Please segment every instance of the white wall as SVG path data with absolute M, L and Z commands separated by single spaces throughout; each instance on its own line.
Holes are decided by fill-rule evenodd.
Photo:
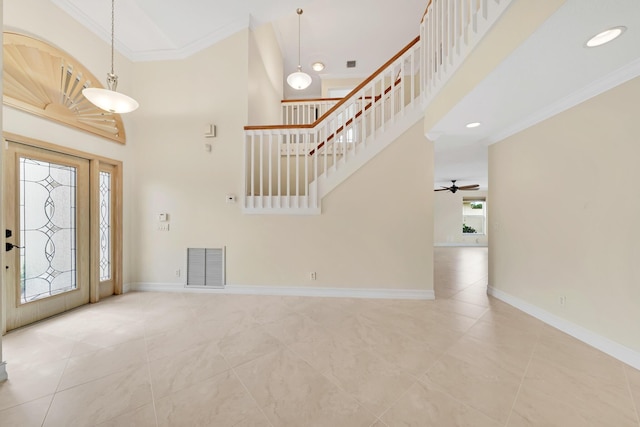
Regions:
M 460 192 L 453 193 L 446 191 L 434 192 L 434 246 L 487 246 L 489 241 L 488 232 L 483 235 L 462 233 L 463 213 L 463 198 L 468 197 L 483 197 L 488 200 L 487 191 Z
M 640 77 L 620 86 L 490 147 L 489 152 L 489 165 L 491 196 L 490 286 L 504 293 L 632 350 L 640 353 L 640 226 L 640 198 L 635 188 L 640 179 L 640 148 L 637 125 L 640 94 Z M 560 296 L 566 297 L 566 305 L 560 305 Z

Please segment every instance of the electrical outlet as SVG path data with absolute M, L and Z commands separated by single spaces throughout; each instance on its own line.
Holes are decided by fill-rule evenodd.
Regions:
M 311 272 L 309 278 L 310 276 L 310 280 L 316 280 L 317 276 L 316 277 L 316 272 Z
M 182 276 L 181 275 L 181 270 L 179 269 L 178 268 L 175 272 L 175 276 L 178 277 Z
M 566 296 L 560 296 L 559 301 L 560 306 L 563 306 L 563 308 L 566 304 Z
M 169 223 L 159 223 L 157 228 L 159 232 L 160 231 L 169 231 Z

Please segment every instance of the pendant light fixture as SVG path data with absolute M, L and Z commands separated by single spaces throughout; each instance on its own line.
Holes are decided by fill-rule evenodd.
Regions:
M 111 70 L 107 75 L 107 83 L 108 89 L 90 87 L 83 89 L 82 93 L 89 101 L 101 109 L 113 113 L 127 113 L 136 110 L 139 106 L 138 102 L 132 98 L 122 93 L 116 92 L 118 77 L 114 72 L 114 6 L 115 0 L 112 0 L 111 17 Z
M 303 12 L 299 7 L 296 11 L 298 15 L 298 62 L 297 71 L 290 74 L 287 78 L 287 83 L 294 89 L 299 90 L 303 90 L 307 88 L 311 84 L 312 80 L 311 76 L 301 71 L 300 58 L 300 18 Z

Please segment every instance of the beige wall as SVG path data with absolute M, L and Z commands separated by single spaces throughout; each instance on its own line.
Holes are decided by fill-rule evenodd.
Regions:
M 321 86 L 322 87 L 321 92 L 323 98 L 329 97 L 328 92 L 331 89 L 353 89 L 361 83 L 365 79 L 359 78 L 344 78 L 342 79 L 322 79 Z
M 249 31 L 248 62 L 249 75 L 248 84 L 249 107 L 248 116 L 248 125 L 262 125 L 277 124 L 281 122 L 281 101 L 283 97 L 283 60 L 272 24 L 269 23 Z
M 462 207 L 463 201 L 463 197 L 487 197 L 487 191 L 460 192 L 452 193 L 448 191 L 442 191 L 440 192 L 434 192 L 434 245 L 439 246 L 474 245 L 486 246 L 488 243 L 488 233 L 484 235 L 475 234 L 471 235 L 462 233 L 463 211 Z
M 431 194 L 424 189 L 431 188 L 432 150 L 422 134 L 422 125 L 417 125 L 323 201 L 323 216 L 244 215 L 239 204 L 226 204 L 224 195 L 232 192 L 240 198 L 243 193 L 244 126 L 252 115 L 266 117 L 273 112 L 266 111 L 249 113 L 254 95 L 250 88 L 269 79 L 268 56 L 247 29 L 185 60 L 136 64 L 135 83 L 141 107 L 136 117 L 139 130 L 136 146 L 135 173 L 136 179 L 134 263 L 136 267 L 134 283 L 184 283 L 186 252 L 187 247 L 227 247 L 227 283 L 236 285 L 295 286 L 362 288 L 432 289 L 432 219 L 430 209 Z M 218 124 L 218 137 L 212 140 L 213 151 L 205 153 L 201 125 L 211 120 Z M 169 213 L 170 232 L 157 231 L 158 213 Z M 179 85 L 166 85 L 162 95 L 157 90 L 160 84 L 182 75 L 190 76 Z M 308 274 L 314 270 L 318 280 L 311 281 Z M 179 268 L 184 276 L 175 277 Z
M 175 277 L 175 269 L 184 268 L 187 247 L 219 247 L 225 245 L 228 237 L 237 234 L 238 230 L 231 227 L 229 221 L 240 216 L 240 204 L 225 204 L 225 194 L 231 193 L 241 197 L 243 190 L 243 127 L 248 123 L 248 54 L 249 32 L 244 30 L 184 60 L 140 63 L 136 65 L 134 82 L 138 91 L 141 106 L 135 118 L 140 131 L 136 140 L 135 174 L 136 182 L 134 209 L 135 237 L 136 245 L 133 255 L 136 267 L 134 282 L 183 282 L 183 278 Z M 169 213 L 170 231 L 162 232 L 157 230 L 157 217 L 159 213 Z M 208 123 L 216 123 L 217 138 L 204 138 L 203 128 Z M 212 152 L 204 151 L 207 143 L 212 144 Z
M 489 148 L 489 166 L 491 198 L 490 286 L 630 348 L 640 352 L 640 312 L 638 304 L 640 300 L 640 229 L 637 225 L 640 218 L 640 198 L 635 187 L 640 180 L 640 148 L 637 125 L 640 94 L 640 77 L 558 115 Z M 566 297 L 566 306 L 560 306 L 560 296 Z

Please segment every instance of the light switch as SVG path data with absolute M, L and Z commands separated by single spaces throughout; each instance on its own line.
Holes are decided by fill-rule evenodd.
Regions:
M 158 219 L 160 222 L 166 222 L 168 218 L 168 214 L 164 213 L 160 213 Z

